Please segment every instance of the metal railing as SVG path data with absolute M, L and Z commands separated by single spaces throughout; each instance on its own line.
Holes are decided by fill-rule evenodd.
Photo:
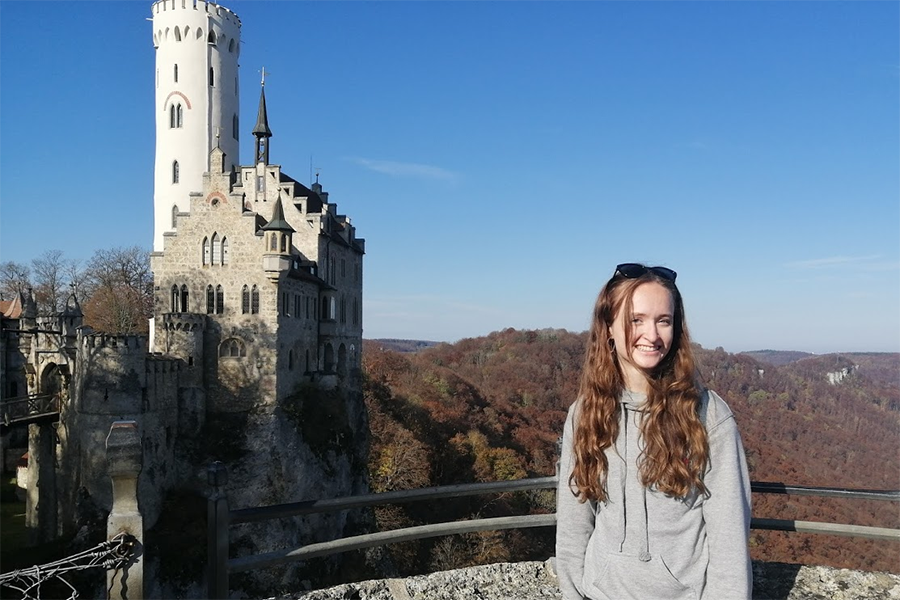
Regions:
M 314 500 L 260 507 L 229 510 L 224 487 L 227 482 L 227 472 L 220 462 L 209 467 L 208 480 L 213 489 L 208 501 L 208 598 L 228 598 L 230 573 L 259 569 L 344 552 L 406 541 L 482 531 L 556 526 L 556 514 L 543 514 L 490 518 L 431 524 L 355 536 L 238 558 L 228 558 L 229 538 L 228 527 L 237 524 L 398 503 L 520 491 L 555 489 L 558 481 L 556 476 L 487 483 L 461 484 L 329 499 Z M 873 539 L 900 541 L 900 529 L 792 520 L 753 518 L 750 526 L 754 529 L 819 533 Z M 900 502 L 900 491 L 860 490 L 841 488 L 790 486 L 778 483 L 751 482 L 751 491 L 761 493 L 893 501 Z

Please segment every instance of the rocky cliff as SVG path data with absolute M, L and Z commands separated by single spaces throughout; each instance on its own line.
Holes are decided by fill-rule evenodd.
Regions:
M 375 580 L 280 596 L 277 600 L 534 600 L 562 600 L 551 560 L 543 562 L 502 563 L 435 573 L 403 579 Z M 900 599 L 900 575 L 778 563 L 755 562 L 753 566 L 754 574 L 754 599 L 779 600 L 853 600 L 864 598 L 871 600 L 889 600 Z

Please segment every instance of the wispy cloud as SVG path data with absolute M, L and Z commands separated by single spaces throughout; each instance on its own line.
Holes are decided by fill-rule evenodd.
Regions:
M 877 268 L 876 261 L 881 258 L 880 255 L 869 255 L 867 256 L 838 256 L 789 262 L 783 265 L 788 268 L 809 269 L 828 269 L 861 264 L 871 267 Z
M 348 159 L 372 171 L 388 175 L 394 177 L 409 177 L 450 181 L 456 180 L 458 176 L 456 173 L 437 166 L 415 163 L 393 161 L 377 160 L 356 157 Z

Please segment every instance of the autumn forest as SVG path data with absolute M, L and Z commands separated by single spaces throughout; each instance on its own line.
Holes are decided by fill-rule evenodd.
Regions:
M 558 441 L 568 406 L 575 400 L 586 335 L 559 330 L 524 331 L 509 329 L 486 336 L 430 346 L 415 342 L 366 340 L 364 347 L 365 396 L 371 432 L 369 471 L 372 491 L 379 492 L 459 483 L 503 480 L 554 475 Z M 785 353 L 736 354 L 696 347 L 702 382 L 723 396 L 735 414 L 744 441 L 752 481 L 796 485 L 900 490 L 900 384 L 900 354 L 789 355 Z M 553 530 L 535 529 L 483 533 L 396 544 L 387 550 L 398 573 L 413 573 L 500 561 L 541 560 L 553 555 Z M 751 554 L 757 560 L 899 572 L 900 548 L 896 543 L 814 534 L 752 531 Z M 377 509 L 378 528 L 385 529 L 457 519 L 554 512 L 554 490 L 442 501 L 439 505 L 411 504 Z M 900 511 L 894 502 L 753 494 L 754 517 L 805 520 L 900 528 Z

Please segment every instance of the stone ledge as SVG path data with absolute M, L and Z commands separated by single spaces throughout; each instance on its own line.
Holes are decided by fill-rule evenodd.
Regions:
M 562 599 L 553 569 L 553 559 L 543 562 L 498 563 L 399 579 L 373 580 L 277 597 L 279 600 L 521 600 Z M 755 562 L 753 566 L 754 576 L 754 599 L 765 600 L 855 600 L 861 598 L 876 600 L 900 600 L 900 575 L 888 573 L 877 573 L 825 567 Z

